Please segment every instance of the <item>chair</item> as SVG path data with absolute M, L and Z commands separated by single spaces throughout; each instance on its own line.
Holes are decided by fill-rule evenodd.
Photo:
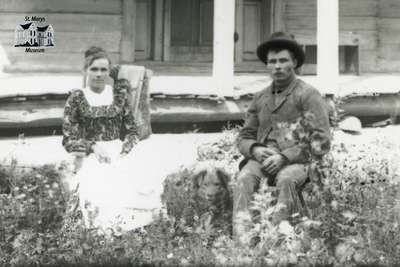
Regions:
M 151 125 L 150 100 L 149 83 L 152 76 L 152 71 L 142 66 L 130 65 L 120 65 L 118 72 L 118 78 L 124 78 L 129 79 L 132 90 L 128 94 L 128 100 L 134 115 L 138 128 L 139 138 L 140 140 L 145 139 L 150 136 L 152 132 Z

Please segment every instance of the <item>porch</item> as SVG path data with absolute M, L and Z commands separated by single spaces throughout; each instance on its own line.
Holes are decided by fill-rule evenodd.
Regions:
M 254 93 L 264 89 L 271 81 L 264 66 L 257 67 L 253 65 L 252 72 L 241 70 L 242 66 L 237 66 L 233 82 L 235 87 L 230 91 L 223 91 L 219 89 L 211 74 L 210 64 L 203 63 L 199 65 L 187 64 L 164 64 L 145 63 L 146 68 L 153 68 L 154 74 L 150 82 L 151 112 L 151 120 L 153 124 L 196 123 L 205 123 L 235 121 L 241 121 Z M 59 129 L 62 123 L 63 109 L 69 91 L 73 88 L 80 88 L 82 84 L 81 73 L 38 73 L 0 74 L 0 129 L 24 129 L 34 127 L 51 127 Z M 333 92 L 321 85 L 317 75 L 301 75 L 300 78 L 318 88 L 323 95 L 333 95 L 345 99 L 340 107 L 349 114 L 361 117 L 372 117 L 372 122 L 390 118 L 396 120 L 400 113 L 400 97 L 399 93 L 400 75 L 395 73 L 388 74 L 366 73 L 361 76 L 353 75 L 339 75 L 339 89 Z

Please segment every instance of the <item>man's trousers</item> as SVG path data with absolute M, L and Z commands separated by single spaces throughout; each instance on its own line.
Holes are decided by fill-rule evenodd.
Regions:
M 241 170 L 238 175 L 237 183 L 234 187 L 233 226 L 234 235 L 241 234 L 242 231 L 247 231 L 246 227 L 242 225 L 238 225 L 238 217 L 244 216 L 252 217 L 249 208 L 253 199 L 253 194 L 258 191 L 262 179 L 273 179 L 278 191 L 277 204 L 283 204 L 283 208 L 278 212 L 279 220 L 289 220 L 292 214 L 297 213 L 304 215 L 305 211 L 305 207 L 302 200 L 301 191 L 302 187 L 305 183 L 308 177 L 308 165 L 304 164 L 292 164 L 284 166 L 276 175 L 275 177 L 268 177 L 263 173 L 261 164 L 254 160 L 249 160 L 245 166 Z

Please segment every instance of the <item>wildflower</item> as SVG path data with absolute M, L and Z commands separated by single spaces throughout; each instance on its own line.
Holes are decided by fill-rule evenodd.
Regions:
M 288 221 L 284 220 L 280 222 L 278 229 L 279 233 L 287 235 L 290 235 L 294 233 L 294 231 L 293 227 Z
M 307 220 L 304 221 L 304 225 L 307 227 L 319 227 L 322 223 L 319 221 L 307 219 Z
M 301 252 L 302 248 L 302 242 L 299 240 L 294 240 L 288 244 L 288 248 L 292 251 L 291 252 L 296 254 Z
M 334 199 L 331 203 L 331 205 L 333 209 L 333 210 L 337 210 L 338 208 L 338 202 L 335 200 Z
M 342 212 L 342 215 L 347 219 L 351 221 L 352 220 L 356 218 L 357 214 L 353 212 L 347 210 L 347 211 Z
M 226 257 L 222 254 L 218 254 L 216 257 L 217 262 L 222 265 L 226 264 L 227 260 L 228 261 L 227 257 Z
M 288 256 L 288 260 L 289 264 L 291 264 L 296 265 L 298 261 L 298 259 L 296 255 L 292 253 L 291 252 Z
M 356 263 L 357 261 L 358 263 L 363 261 L 363 255 L 359 252 L 355 252 L 357 253 L 354 253 L 353 257 Z
M 189 265 L 189 261 L 185 258 L 184 258 L 182 259 L 181 260 L 181 265 L 185 266 Z
M 267 266 L 275 266 L 277 262 L 276 261 L 276 260 L 269 258 L 264 258 L 264 260 Z
M 294 140 L 293 135 L 291 132 L 287 132 L 285 136 L 285 140 L 289 141 L 293 141 Z
M 311 137 L 311 149 L 313 154 L 316 155 L 320 156 L 325 154 L 329 151 L 330 147 L 330 143 L 329 140 L 326 139 L 323 134 L 319 133 L 313 133 Z
M 340 243 L 336 246 L 335 251 L 335 256 L 342 262 L 347 260 L 350 256 L 354 254 L 354 248 L 348 244 L 346 243 Z
M 16 199 L 22 199 L 26 197 L 26 194 L 23 193 L 17 196 L 16 195 Z
M 316 251 L 320 250 L 322 246 L 322 242 L 318 239 L 313 239 L 311 242 L 311 250 Z

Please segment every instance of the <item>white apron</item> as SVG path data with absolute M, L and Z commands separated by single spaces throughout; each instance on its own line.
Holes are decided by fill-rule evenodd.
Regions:
M 75 177 L 80 200 L 80 206 L 84 216 L 85 224 L 89 227 L 94 226 L 105 230 L 109 228 L 116 229 L 117 225 L 123 230 L 129 230 L 146 225 L 152 221 L 152 215 L 160 210 L 161 206 L 160 195 L 162 191 L 162 178 L 156 170 L 156 164 L 157 160 L 154 156 L 154 150 L 149 147 L 147 142 L 140 142 L 128 155 L 123 158 L 119 156 L 122 146 L 122 142 L 118 140 L 103 142 L 96 142 L 100 145 L 109 153 L 111 160 L 111 164 L 103 163 L 99 163 L 94 153 L 83 159 L 82 166 Z

